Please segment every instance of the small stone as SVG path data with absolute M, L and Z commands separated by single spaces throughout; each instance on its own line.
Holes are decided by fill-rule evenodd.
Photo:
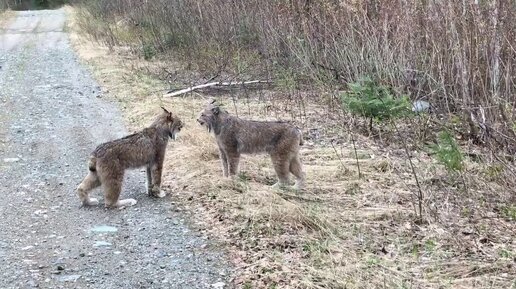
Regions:
M 96 241 L 93 246 L 96 247 L 107 247 L 112 246 L 112 244 L 108 242 L 102 241 Z
M 223 282 L 218 282 L 210 285 L 212 286 L 210 287 L 217 289 L 223 289 L 225 285 L 225 283 Z
M 101 225 L 94 227 L 90 229 L 90 232 L 101 233 L 114 233 L 118 231 L 118 230 L 116 227 L 104 225 Z
M 85 257 L 85 253 L 80 253 L 79 256 L 81 257 Z
M 65 270 L 65 268 L 64 264 L 60 264 L 58 265 L 57 266 L 57 270 L 61 271 Z
M 29 280 L 28 282 L 27 280 L 27 285 L 30 287 L 35 288 L 39 288 L 39 284 L 38 284 L 33 280 Z
M 417 113 L 422 112 L 426 112 L 430 111 L 431 106 L 429 102 L 422 100 L 418 100 L 414 102 L 412 106 L 412 111 Z
M 80 275 L 63 275 L 56 278 L 61 282 L 75 282 L 82 276 Z

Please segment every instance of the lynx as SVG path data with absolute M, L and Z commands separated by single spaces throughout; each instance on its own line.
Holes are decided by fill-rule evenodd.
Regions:
M 160 190 L 163 164 L 169 138 L 175 139 L 183 125 L 182 121 L 164 108 L 163 111 L 150 126 L 138 132 L 119 139 L 101 144 L 91 153 L 88 164 L 89 173 L 77 188 L 77 192 L 83 205 L 90 206 L 99 204 L 97 199 L 89 197 L 89 192 L 93 189 L 102 185 L 104 193 L 106 207 L 122 207 L 136 205 L 136 199 L 119 199 L 125 170 L 142 167 L 146 167 L 147 175 L 147 193 L 151 196 L 160 198 L 165 196 L 164 192 Z
M 232 176 L 237 174 L 241 154 L 247 154 L 266 153 L 270 155 L 279 181 L 273 187 L 286 187 L 289 183 L 289 173 L 292 173 L 296 178 L 295 189 L 303 189 L 305 178 L 300 160 L 299 153 L 300 147 L 303 143 L 301 131 L 294 126 L 286 122 L 274 121 L 259 121 L 245 120 L 231 115 L 227 112 L 223 110 L 212 99 L 201 113 L 197 120 L 199 124 L 206 127 L 209 132 L 213 132 L 215 136 L 219 151 L 224 177 Z

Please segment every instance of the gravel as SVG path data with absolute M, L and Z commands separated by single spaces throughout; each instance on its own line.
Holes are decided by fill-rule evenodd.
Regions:
M 0 288 L 226 288 L 229 269 L 223 251 L 181 220 L 187 218 L 173 208 L 168 197 L 163 199 L 151 199 L 145 195 L 145 175 L 140 170 L 127 174 L 121 197 L 138 199 L 137 205 L 123 210 L 108 210 L 102 206 L 82 209 L 74 190 L 87 172 L 86 161 L 90 152 L 100 143 L 127 134 L 120 113 L 115 105 L 99 98 L 101 91 L 87 70 L 81 65 L 71 49 L 67 36 L 63 31 L 66 16 L 63 10 L 21 11 L 7 28 L 0 32 L 0 261 Z M 103 200 L 98 190 L 93 193 Z

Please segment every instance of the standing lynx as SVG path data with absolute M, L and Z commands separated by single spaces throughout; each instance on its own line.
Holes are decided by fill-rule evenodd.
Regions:
M 271 158 L 279 181 L 273 186 L 278 187 L 286 187 L 289 183 L 289 174 L 292 173 L 296 178 L 295 189 L 301 189 L 304 185 L 305 178 L 299 156 L 300 145 L 303 144 L 301 130 L 286 122 L 260 121 L 245 120 L 234 116 L 223 110 L 212 100 L 201 113 L 198 119 L 199 124 L 205 126 L 209 131 L 214 133 L 219 148 L 220 158 L 222 163 L 223 173 L 225 177 L 237 174 L 239 162 L 241 154 L 268 153 Z
M 147 173 L 147 191 L 150 196 L 161 197 L 165 195 L 160 188 L 163 164 L 167 145 L 169 138 L 174 139 L 183 126 L 181 120 L 162 107 L 163 111 L 151 125 L 143 130 L 120 139 L 115 140 L 101 144 L 91 153 L 88 165 L 89 173 L 77 188 L 77 192 L 83 205 L 97 205 L 99 200 L 89 197 L 89 192 L 93 189 L 102 185 L 105 197 L 105 207 L 116 207 L 131 206 L 136 204 L 136 200 L 132 199 L 125 199 L 119 200 L 119 196 L 121 191 L 125 170 L 142 167 L 146 167 Z

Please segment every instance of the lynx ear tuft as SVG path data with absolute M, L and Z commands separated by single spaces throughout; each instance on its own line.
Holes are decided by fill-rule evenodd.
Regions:
M 163 110 L 167 115 L 167 119 L 168 121 L 172 121 L 173 119 L 172 113 L 168 111 L 168 110 L 163 107 L 161 107 Z

